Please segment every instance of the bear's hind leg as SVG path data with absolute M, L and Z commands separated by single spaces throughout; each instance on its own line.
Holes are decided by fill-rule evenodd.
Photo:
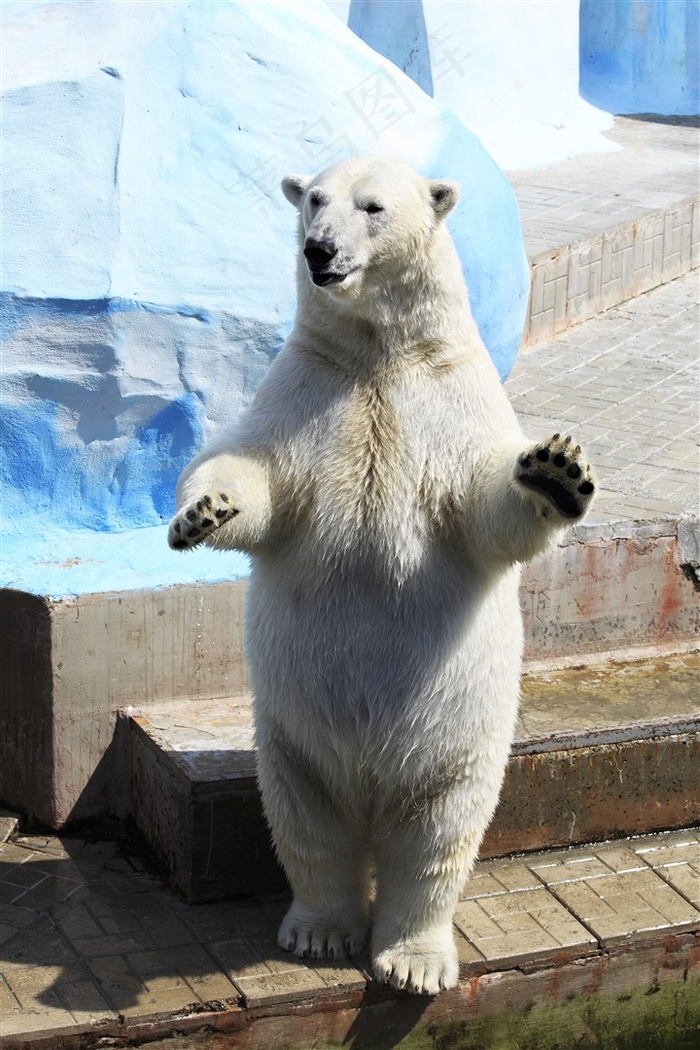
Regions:
M 483 826 L 464 831 L 456 817 L 466 814 L 458 799 L 451 797 L 409 815 L 393 826 L 386 824 L 374 844 L 378 878 L 378 891 L 373 915 L 372 958 L 374 973 L 378 980 L 417 994 L 432 994 L 454 987 L 458 980 L 458 959 L 452 921 L 459 894 L 475 860 L 483 831 Z
M 294 899 L 279 929 L 278 942 L 283 949 L 302 957 L 337 958 L 358 953 L 366 941 L 369 901 L 369 860 L 368 835 L 359 817 L 338 804 L 317 773 L 287 747 L 268 747 L 258 751 L 258 775 L 266 814 L 277 853 L 293 890 Z

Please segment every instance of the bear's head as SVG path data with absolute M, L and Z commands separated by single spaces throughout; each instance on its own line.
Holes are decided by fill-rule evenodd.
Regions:
M 337 300 L 357 300 L 387 292 L 432 255 L 431 245 L 442 226 L 442 221 L 456 205 L 459 196 L 458 185 L 448 180 L 430 180 L 419 175 L 407 165 L 394 159 L 379 157 L 361 157 L 341 161 L 316 176 L 289 175 L 281 182 L 284 195 L 300 211 L 300 240 L 308 281 Z

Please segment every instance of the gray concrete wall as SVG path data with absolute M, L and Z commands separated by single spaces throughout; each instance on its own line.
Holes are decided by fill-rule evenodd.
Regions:
M 114 735 L 118 709 L 174 698 L 238 697 L 249 690 L 243 650 L 244 581 L 232 583 L 89 595 L 57 602 L 13 591 L 0 591 L 0 615 L 4 696 L 0 716 L 0 801 L 54 828 L 72 821 L 129 811 L 124 759 Z M 697 524 L 687 520 L 636 526 L 632 523 L 578 526 L 561 546 L 527 567 L 523 575 L 522 594 L 526 632 L 526 660 L 557 666 L 604 659 L 610 652 L 631 658 L 642 653 L 684 651 L 697 644 L 698 595 L 687 560 L 697 541 Z

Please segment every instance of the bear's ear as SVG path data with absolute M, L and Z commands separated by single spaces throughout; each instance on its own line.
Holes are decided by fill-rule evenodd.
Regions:
M 457 184 L 450 180 L 431 180 L 429 184 L 432 206 L 438 218 L 443 219 L 452 211 L 457 204 L 459 199 L 459 188 Z
M 291 174 L 282 179 L 281 186 L 283 192 L 287 200 L 296 207 L 300 208 L 305 193 L 311 181 L 311 177 L 301 175 Z

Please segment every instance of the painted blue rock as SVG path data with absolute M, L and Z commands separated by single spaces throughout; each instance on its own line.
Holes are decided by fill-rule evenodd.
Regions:
M 615 114 L 648 114 L 672 116 L 698 115 L 700 111 L 700 0 L 580 0 L 580 82 L 582 95 L 596 106 Z
M 613 124 L 610 116 L 581 98 L 579 90 L 579 0 L 470 0 L 466 2 L 438 0 L 352 0 L 344 10 L 339 3 L 333 6 L 354 32 L 379 53 L 388 58 L 436 101 L 446 106 L 478 137 L 500 166 L 507 172 L 557 162 L 582 153 L 615 151 L 618 147 L 601 133 Z
M 15 4 L 3 4 L 5 69 L 3 148 L 6 171 L 4 211 L 4 443 L 5 584 L 52 595 L 232 576 L 246 571 L 245 558 L 200 551 L 192 560 L 171 555 L 160 524 L 171 515 L 176 477 L 210 430 L 232 419 L 250 399 L 290 326 L 294 305 L 295 214 L 283 198 L 278 183 L 289 171 L 314 172 L 351 153 L 395 153 L 428 175 L 453 177 L 464 191 L 451 225 L 471 292 L 474 313 L 501 376 L 506 376 L 517 354 L 526 309 L 528 277 L 516 202 L 507 181 L 476 138 L 397 69 L 358 39 L 322 3 Z M 31 513 L 32 529 L 14 527 Z

